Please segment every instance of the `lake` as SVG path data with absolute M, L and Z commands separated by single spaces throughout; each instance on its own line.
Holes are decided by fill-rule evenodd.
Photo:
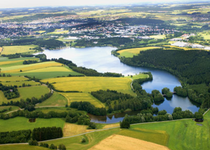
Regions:
M 121 63 L 119 59 L 111 54 L 111 50 L 117 50 L 113 47 L 101 47 L 79 48 L 72 48 L 68 47 L 60 50 L 44 50 L 43 52 L 47 57 L 48 59 L 55 58 L 62 58 L 70 60 L 78 66 L 82 66 L 87 68 L 91 68 L 96 70 L 99 72 L 110 72 L 121 73 L 126 76 L 129 75 L 134 75 L 140 72 L 151 72 L 153 76 L 153 81 L 144 83 L 142 86 L 149 94 L 152 90 L 156 89 L 160 91 L 165 87 L 168 87 L 172 92 L 175 86 L 181 86 L 181 84 L 178 79 L 178 78 L 171 74 L 167 72 L 156 69 L 129 66 L 125 64 Z M 191 103 L 189 99 L 180 97 L 174 94 L 172 100 L 164 100 L 164 102 L 159 105 L 153 104 L 153 107 L 158 107 L 160 111 L 165 109 L 168 113 L 172 113 L 175 107 L 180 107 L 184 110 L 189 110 L 193 112 L 197 112 L 199 108 Z M 118 122 L 122 120 L 124 114 L 118 114 L 108 117 L 108 116 L 102 119 L 96 119 L 100 117 L 91 117 L 93 122 L 106 123 L 113 123 Z

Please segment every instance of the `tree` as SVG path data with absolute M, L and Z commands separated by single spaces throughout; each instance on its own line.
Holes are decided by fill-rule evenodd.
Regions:
M 198 121 L 202 121 L 203 120 L 203 116 L 202 113 L 198 112 L 195 112 L 195 120 Z

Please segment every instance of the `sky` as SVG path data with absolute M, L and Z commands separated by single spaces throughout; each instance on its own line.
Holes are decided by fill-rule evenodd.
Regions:
M 198 1 L 196 0 L 102 0 L 104 1 L 100 0 L 0 0 L 0 8 L 14 8 L 31 7 L 50 6 L 79 6 L 86 5 L 90 6 L 97 5 L 115 5 L 124 4 L 143 3 L 147 2 L 149 3 L 166 2 L 164 3 L 175 2 L 194 1 Z

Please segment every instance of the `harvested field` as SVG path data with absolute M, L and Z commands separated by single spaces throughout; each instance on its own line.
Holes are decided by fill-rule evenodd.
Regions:
M 76 135 L 87 132 L 87 126 L 83 125 L 72 124 L 70 123 L 65 123 L 65 125 L 63 129 L 64 137 L 66 137 Z
M 103 127 L 103 129 L 112 128 L 116 127 L 120 127 L 120 124 L 118 123 L 114 123 L 116 124 L 108 124 Z
M 89 149 L 90 150 L 170 150 L 167 147 L 153 143 L 137 139 L 125 136 L 119 135 L 113 135 L 109 137 L 102 141 L 98 144 Z

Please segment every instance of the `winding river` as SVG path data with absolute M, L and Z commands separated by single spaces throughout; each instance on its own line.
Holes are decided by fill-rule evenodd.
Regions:
M 140 72 L 146 72 L 150 71 L 153 76 L 153 81 L 145 83 L 141 86 L 149 93 L 154 89 L 161 91 L 164 87 L 168 87 L 172 92 L 175 86 L 181 86 L 181 84 L 177 78 L 171 74 L 167 72 L 155 69 L 129 66 L 125 64 L 121 63 L 119 59 L 111 54 L 111 50 L 117 50 L 113 47 L 101 47 L 79 48 L 72 48 L 68 47 L 60 50 L 44 50 L 44 55 L 45 53 L 48 59 L 55 58 L 62 58 L 70 60 L 78 66 L 82 66 L 87 68 L 91 68 L 96 70 L 99 72 L 112 72 L 121 73 L 126 76 L 127 75 L 132 75 L 137 74 Z M 164 102 L 159 105 L 153 105 L 153 107 L 157 107 L 161 110 L 165 109 L 168 113 L 172 113 L 175 107 L 180 107 L 184 110 L 189 110 L 193 112 L 197 112 L 199 108 L 194 105 L 190 102 L 188 98 L 182 98 L 174 94 L 172 100 L 164 100 Z M 117 115 L 106 117 L 101 117 L 91 116 L 92 121 L 102 123 L 113 123 L 121 121 L 123 118 L 124 114 L 115 114 Z M 137 113 L 136 111 L 131 113 Z

